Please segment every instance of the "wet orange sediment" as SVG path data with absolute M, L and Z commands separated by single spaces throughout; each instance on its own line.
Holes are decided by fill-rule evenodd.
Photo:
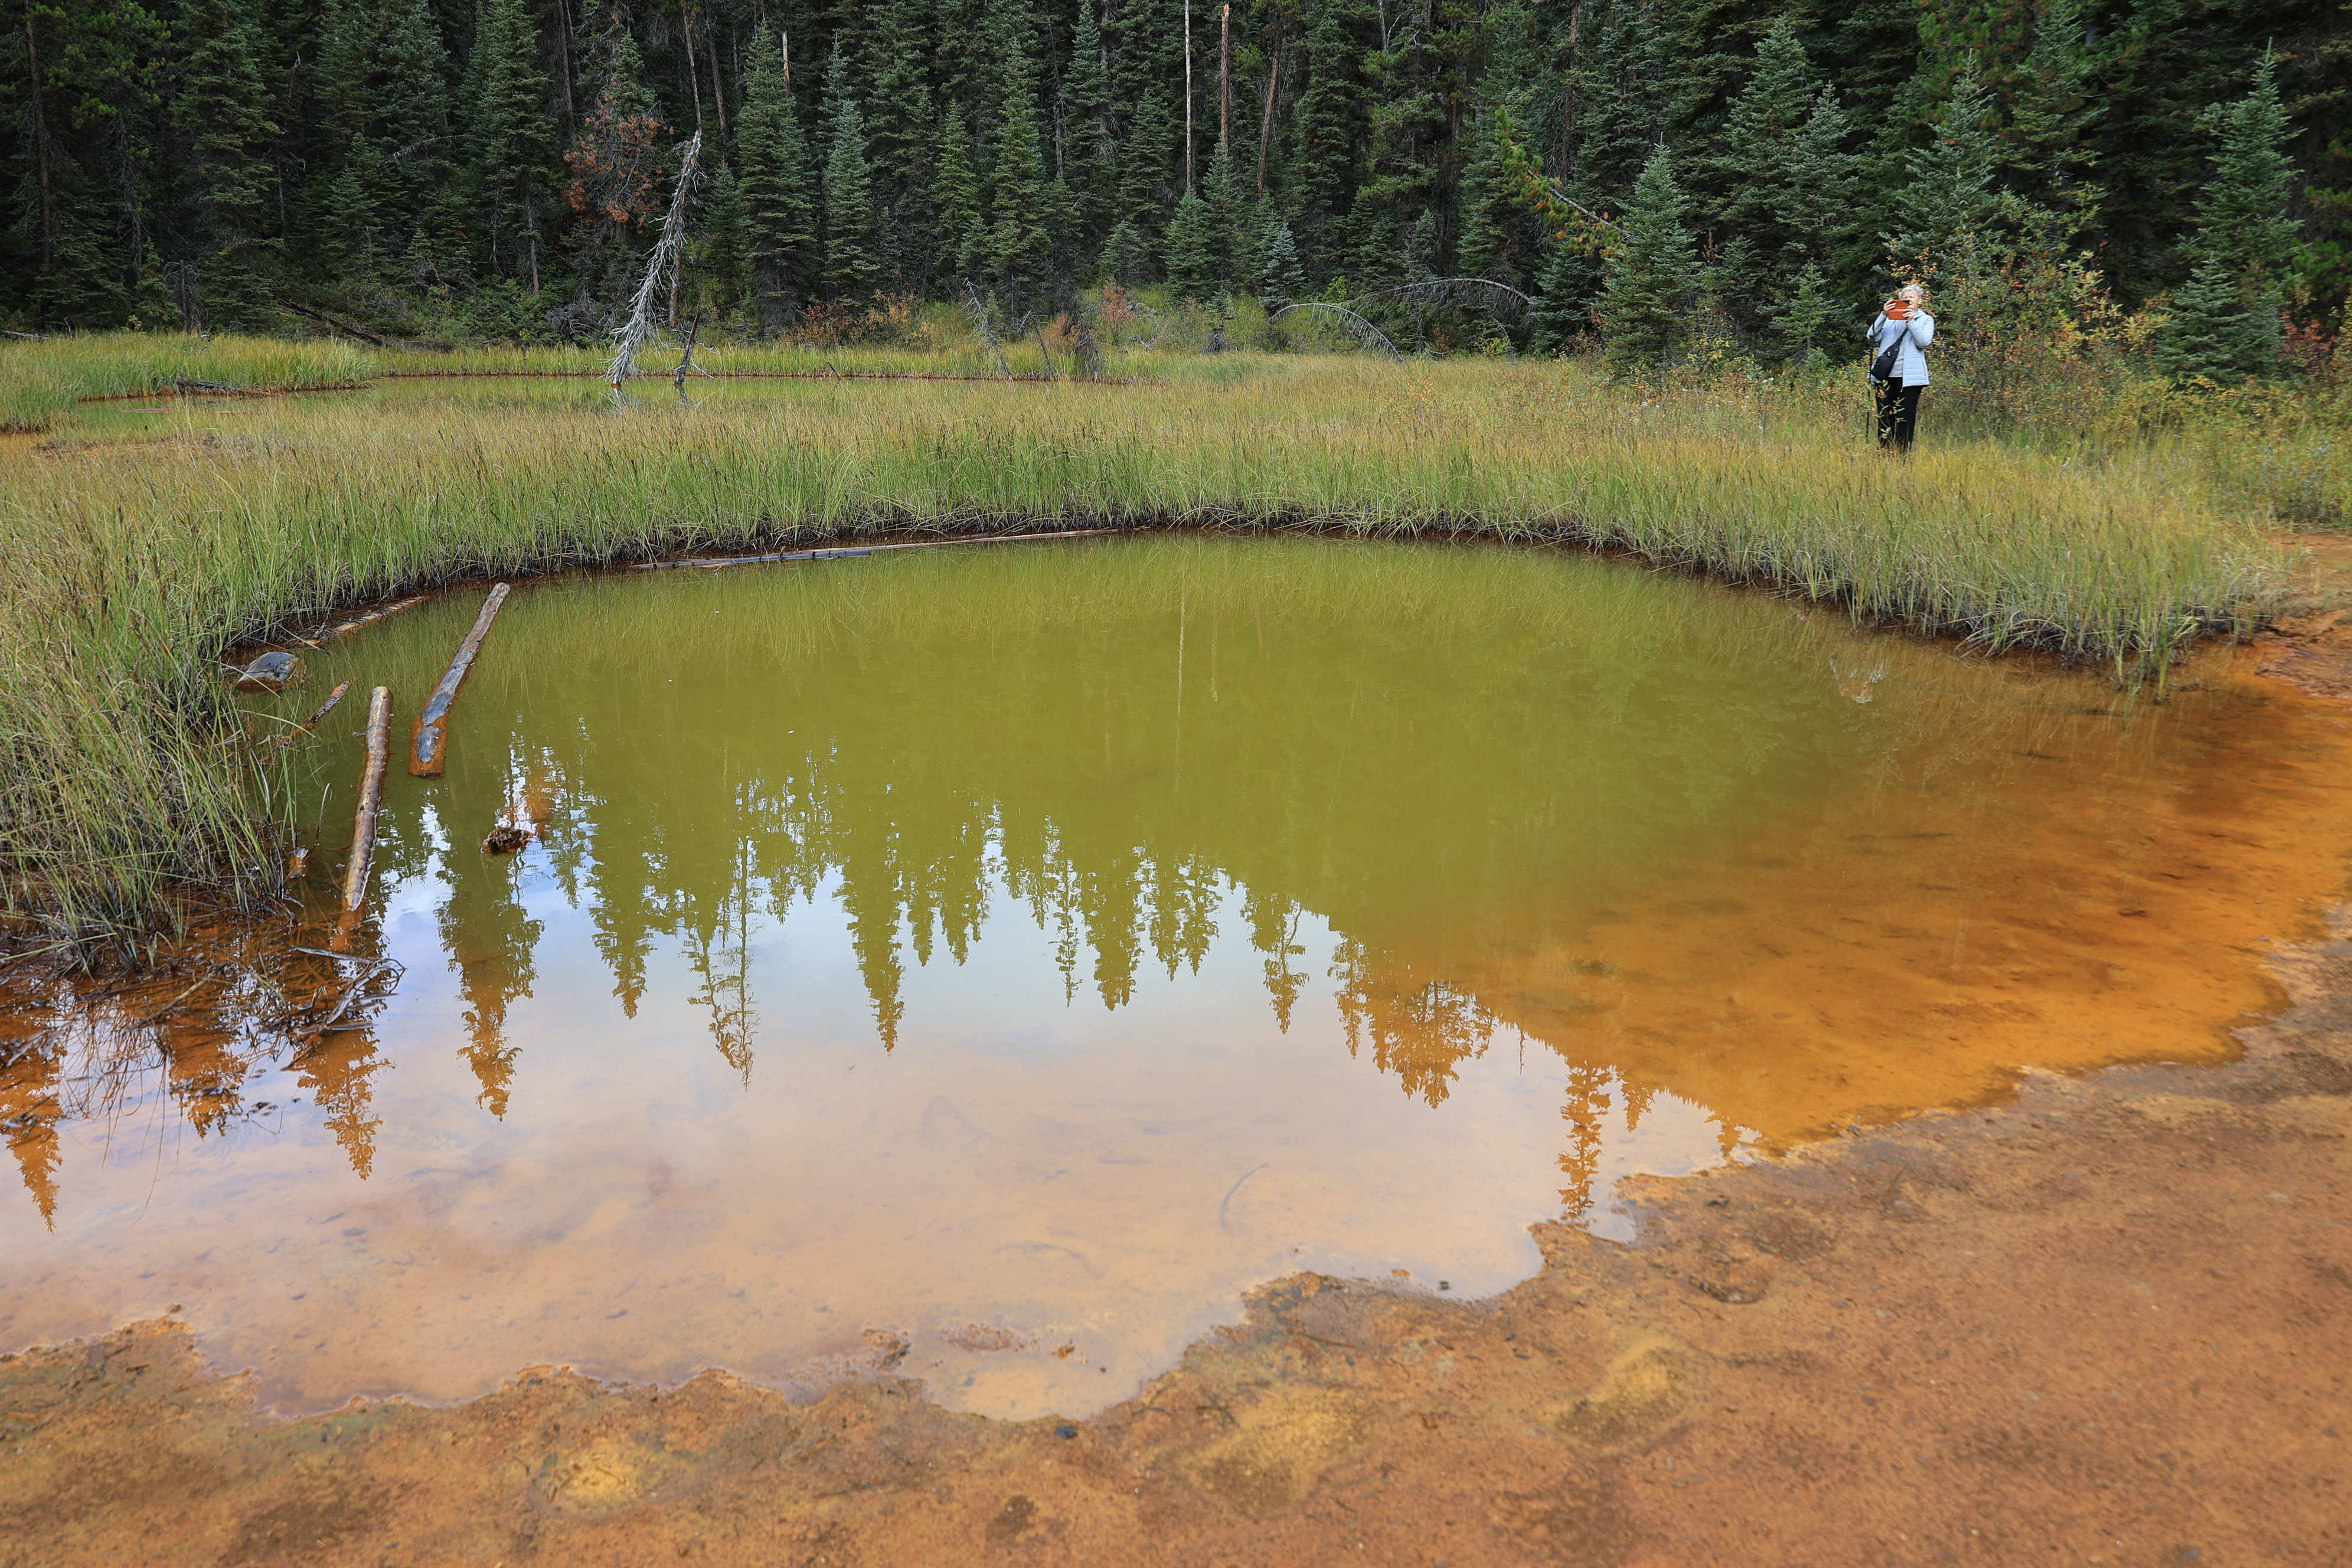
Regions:
M 1688 1564 L 2343 1563 L 2352 1552 L 2351 1394 L 2342 1359 L 2352 1304 L 2352 942 L 2340 934 L 2282 954 L 2293 1007 L 2231 1065 L 2033 1079 L 2009 1106 L 1909 1121 L 1706 1177 L 1640 1184 L 1635 1246 L 1541 1226 L 1542 1274 L 1490 1302 L 1453 1302 L 1419 1283 L 1294 1277 L 1256 1292 L 1246 1321 L 1208 1337 L 1139 1395 L 1089 1421 L 1004 1423 L 950 1415 L 891 1375 L 901 1347 L 877 1342 L 846 1384 L 803 1404 L 714 1372 L 671 1389 L 603 1385 L 551 1367 L 522 1372 L 497 1394 L 449 1409 L 372 1402 L 293 1424 L 257 1415 L 246 1381 L 210 1374 L 176 1325 L 145 1323 L 86 1343 L 0 1361 L 0 1540 L 28 1563 L 352 1563 L 549 1560 L 585 1565 L 1119 1562 L 1213 1567 L 1328 1562 L 1681 1568 Z
M 2193 721 L 2197 742 L 2116 788 L 2112 720 L 2088 711 L 2042 733 L 2002 785 L 1980 799 L 1974 830 L 1957 835 L 1934 795 L 1898 787 L 1875 790 L 1843 812 L 1769 831 L 1762 849 L 1616 903 L 1610 921 L 1527 949 L 1498 933 L 1543 929 L 1543 913 L 1483 925 L 1477 941 L 1392 964 L 1379 981 L 1381 1051 L 1403 1077 L 1442 1087 L 1455 1061 L 1486 1045 L 1485 1033 L 1428 1006 L 1433 985 L 1449 986 L 1488 1022 L 1517 1027 L 1584 1073 L 1615 1076 L 1638 1096 L 1669 1091 L 1776 1150 L 1855 1122 L 1995 1100 L 2029 1068 L 2071 1073 L 2127 1061 L 2222 1062 L 2238 1050 L 2231 1031 L 2273 1012 L 2284 996 L 2266 960 L 2274 940 L 2308 936 L 2345 886 L 2352 839 L 2352 712 L 2256 676 L 2274 654 L 2258 647 L 2210 654 L 2198 676 L 2218 694 Z

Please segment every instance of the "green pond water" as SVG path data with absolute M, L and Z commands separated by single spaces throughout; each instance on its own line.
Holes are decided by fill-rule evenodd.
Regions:
M 1538 1267 L 1527 1225 L 1553 1218 L 1631 1236 L 1618 1178 L 1752 1159 L 1850 1121 L 1987 1099 L 2020 1068 L 2226 1049 L 2221 1026 L 2264 994 L 2251 964 L 2069 922 L 2198 804 L 2211 752 L 2260 717 L 2263 699 L 2228 684 L 2134 705 L 2102 685 L 1852 628 L 1838 616 L 1580 556 L 1429 544 L 1177 537 L 951 547 L 740 571 L 620 574 L 519 584 L 455 708 L 446 778 L 404 775 L 408 725 L 483 599 L 463 589 L 310 653 L 300 687 L 252 706 L 275 723 L 351 676 L 357 689 L 289 763 L 322 920 L 349 841 L 367 688 L 393 689 L 396 750 L 359 952 L 397 961 L 341 1029 L 290 1054 L 226 1001 L 177 1053 L 142 1057 L 86 1019 L 42 1047 L 59 1116 L 20 1202 L 0 1203 L 0 1342 L 84 1332 L 177 1303 L 221 1364 L 257 1368 L 266 1398 L 295 1410 L 368 1393 L 467 1397 L 532 1363 L 663 1379 L 716 1365 L 792 1387 L 886 1361 L 952 1405 L 1009 1415 L 1083 1411 L 1127 1395 L 1263 1280 L 1307 1267 L 1465 1294 L 1499 1290 Z M 502 822 L 531 836 L 512 858 L 479 847 Z

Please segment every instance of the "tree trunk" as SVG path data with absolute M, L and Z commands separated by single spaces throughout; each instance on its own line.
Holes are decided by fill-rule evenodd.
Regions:
M 38 269 L 46 273 L 51 265 L 54 254 L 50 159 L 43 106 L 43 84 L 37 50 L 35 23 L 28 7 L 25 24 L 30 80 L 31 119 L 36 150 L 40 210 L 40 240 L 38 253 Z
M 1194 189 L 1194 181 L 1192 63 L 1190 0 L 1184 0 L 1183 14 L 1185 126 L 1184 166 L 1185 170 L 1185 194 L 1190 195 Z
M 694 33 L 694 18 L 690 11 L 682 15 L 681 22 L 690 96 L 692 100 L 698 134 L 704 128 L 702 108 L 699 96 L 699 68 L 695 57 L 693 38 Z M 672 317 L 675 325 L 675 310 L 673 307 Z
M 1230 51 L 1230 0 L 1221 7 L 1220 70 L 1219 89 L 1220 100 L 1220 147 L 1229 147 L 1231 93 Z
M 1265 192 L 1265 174 L 1275 107 L 1282 60 L 1278 33 L 1276 38 L 1266 81 L 1256 172 L 1256 194 L 1262 197 Z

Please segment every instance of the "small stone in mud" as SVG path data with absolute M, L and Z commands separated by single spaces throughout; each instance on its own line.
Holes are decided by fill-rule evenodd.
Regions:
M 235 683 L 236 689 L 241 690 L 278 691 L 283 689 L 299 669 L 301 662 L 296 655 L 282 650 L 264 653 L 238 672 Z
M 525 829 L 510 825 L 501 824 L 491 830 L 482 842 L 482 848 L 485 853 L 492 855 L 503 855 L 514 853 L 525 847 L 531 837 Z

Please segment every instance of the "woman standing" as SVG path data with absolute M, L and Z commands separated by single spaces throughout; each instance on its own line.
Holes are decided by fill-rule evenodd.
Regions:
M 1908 452 L 1915 441 L 1919 397 L 1930 380 L 1924 351 L 1934 339 L 1935 321 L 1927 311 L 1927 289 L 1916 283 L 1905 287 L 1886 305 L 1866 332 L 1874 353 L 1874 376 L 1880 375 L 1877 363 L 1892 353 L 1893 363 L 1877 385 L 1877 431 L 1880 447 Z

